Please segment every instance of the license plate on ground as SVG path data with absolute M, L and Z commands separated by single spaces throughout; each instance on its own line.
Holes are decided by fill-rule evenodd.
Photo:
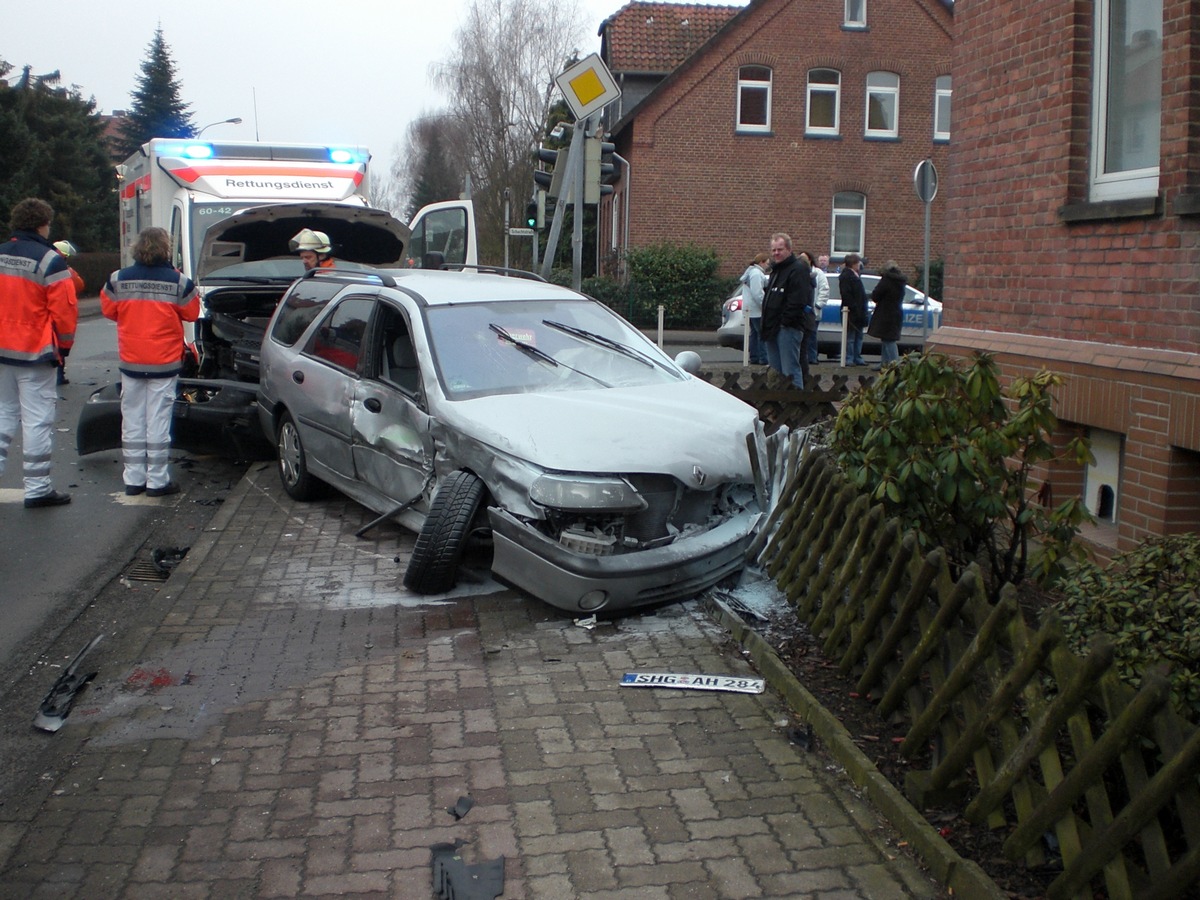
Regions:
M 752 693 L 763 693 L 765 689 L 765 679 L 751 678 L 739 676 L 669 673 L 632 672 L 624 674 L 620 682 L 621 686 L 675 688 Z

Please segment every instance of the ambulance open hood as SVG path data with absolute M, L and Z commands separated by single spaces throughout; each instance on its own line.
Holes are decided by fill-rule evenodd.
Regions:
M 410 229 L 386 211 L 362 206 L 341 203 L 304 201 L 250 207 L 211 225 L 205 234 L 196 269 L 196 280 L 200 283 L 214 276 L 234 275 L 220 271 L 235 266 L 238 277 L 253 277 L 255 267 L 248 264 L 263 260 L 295 258 L 289 247 L 289 240 L 304 227 L 328 234 L 336 260 L 378 266 L 396 266 L 400 264 L 411 235 Z

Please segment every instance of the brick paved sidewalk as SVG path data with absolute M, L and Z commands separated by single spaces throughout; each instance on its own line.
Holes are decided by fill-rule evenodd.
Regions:
M 889 844 L 891 832 L 820 757 L 788 744 L 778 723 L 787 716 L 775 696 L 618 687 L 621 674 L 634 670 L 748 674 L 744 659 L 694 601 L 584 629 L 557 610 L 509 591 L 482 593 L 484 574 L 456 598 L 434 601 L 405 593 L 398 580 L 411 539 L 390 525 L 355 538 L 371 514 L 343 498 L 298 505 L 284 495 L 271 467 L 256 467 L 243 481 L 166 585 L 163 619 L 125 660 L 111 660 L 63 729 L 78 743 L 71 767 L 48 786 L 34 815 L 0 824 L 0 897 L 434 897 L 430 846 L 460 840 L 467 865 L 504 857 L 504 898 L 717 898 L 756 897 L 893 898 L 941 896 L 913 861 Z M 464 795 L 476 804 L 459 820 L 448 811 Z

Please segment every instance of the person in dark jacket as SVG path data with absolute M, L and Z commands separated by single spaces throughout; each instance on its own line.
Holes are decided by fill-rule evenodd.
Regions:
M 870 298 L 875 305 L 867 333 L 880 341 L 881 348 L 880 368 L 898 359 L 898 342 L 900 338 L 903 321 L 903 302 L 907 281 L 894 260 L 889 260 L 880 276 L 880 280 L 872 292 Z
M 863 333 L 868 324 L 868 299 L 860 276 L 862 261 L 857 253 L 848 253 L 844 259 L 842 269 L 838 276 L 842 305 L 846 312 L 846 327 L 847 333 L 845 357 L 847 366 L 863 366 L 867 364 L 862 355 Z
M 764 295 L 761 332 L 769 366 L 790 378 L 796 386 L 804 388 L 809 375 L 808 344 L 810 332 L 815 333 L 816 321 L 813 306 L 813 286 L 810 267 L 793 253 L 791 237 L 784 233 L 772 234 L 770 247 L 772 267 Z

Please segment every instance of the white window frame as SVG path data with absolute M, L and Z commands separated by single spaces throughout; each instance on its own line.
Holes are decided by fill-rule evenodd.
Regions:
M 899 103 L 900 79 L 897 73 L 882 71 L 875 71 L 867 73 L 864 115 L 864 133 L 867 138 L 897 138 L 899 134 Z M 872 97 L 878 97 L 884 102 L 890 104 L 893 115 L 892 128 L 870 128 Z M 878 84 L 884 80 L 889 82 L 886 84 Z M 873 78 L 876 83 L 872 84 Z
M 939 76 L 935 79 L 935 90 L 933 120 L 933 141 L 950 141 L 950 122 L 952 111 L 952 84 L 951 75 Z M 946 119 L 947 128 L 939 131 L 939 125 L 943 117 Z
M 844 11 L 844 27 L 861 29 L 866 28 L 867 22 L 867 0 L 845 0 Z
M 838 135 L 840 131 L 840 112 L 841 74 L 838 70 L 825 67 L 819 67 L 808 70 L 808 77 L 806 99 L 806 134 L 815 135 Z M 833 94 L 833 126 L 817 126 L 812 123 L 813 99 L 815 94 Z M 818 72 L 832 72 L 836 77 L 836 82 L 813 82 L 813 75 Z
M 1134 3 L 1146 0 L 1095 0 L 1093 92 L 1091 114 L 1092 127 L 1090 197 L 1091 201 L 1100 201 L 1152 197 L 1158 193 L 1159 165 L 1108 171 L 1109 135 L 1109 85 L 1112 72 L 1112 25 L 1114 17 Z M 1153 140 L 1155 148 L 1159 147 L 1162 109 L 1161 84 L 1160 80 L 1157 128 L 1143 130 L 1143 136 Z M 1161 56 L 1162 26 L 1162 2 L 1158 0 L 1159 24 L 1158 36 Z
M 769 133 L 771 128 L 773 73 L 771 67 L 760 65 L 739 66 L 738 72 L 737 93 L 736 132 L 741 133 Z M 743 99 L 748 91 L 765 92 L 765 123 L 747 123 L 743 121 Z M 765 81 L 758 79 L 749 79 L 744 77 L 743 72 L 747 69 L 760 69 L 765 71 L 768 77 Z
M 865 224 L 867 209 L 867 195 L 854 191 L 843 191 L 835 194 L 832 200 L 830 251 L 830 258 L 843 258 L 847 254 L 852 252 L 865 257 Z M 857 218 L 858 224 L 857 247 L 841 247 L 837 246 L 838 224 L 839 218 L 848 220 Z M 847 198 L 851 197 L 860 198 L 859 206 L 839 206 L 839 198 Z

